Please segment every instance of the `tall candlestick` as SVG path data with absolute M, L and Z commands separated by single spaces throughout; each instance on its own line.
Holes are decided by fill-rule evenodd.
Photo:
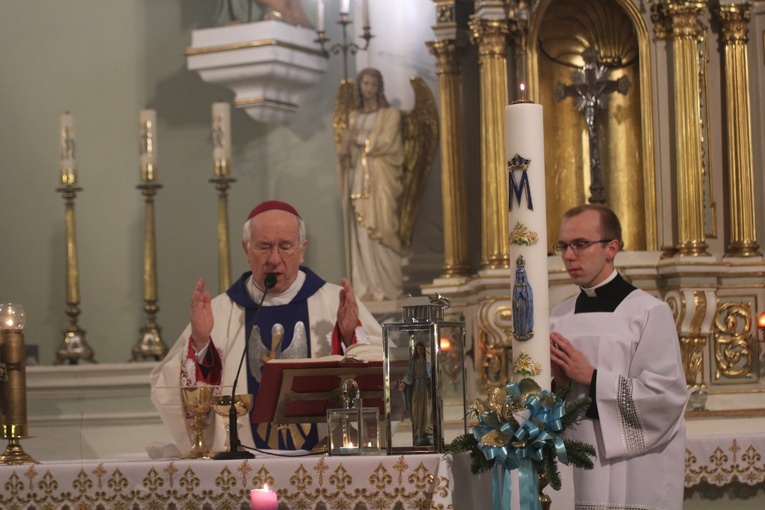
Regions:
M 362 0 L 361 8 L 362 14 L 362 27 L 369 27 L 370 25 L 369 12 L 369 5 L 368 0 Z
M 251 490 L 250 494 L 251 496 L 251 506 L 252 510 L 277 510 L 278 505 L 276 492 L 269 490 L 267 485 L 264 485 L 264 488 L 259 490 Z
M 59 120 L 60 132 L 60 163 L 61 181 L 64 186 L 74 186 L 77 180 L 76 159 L 76 154 L 75 127 L 73 115 L 67 112 L 60 116 Z
M 231 131 L 230 104 L 226 102 L 217 102 L 212 104 L 212 126 L 213 156 L 217 169 L 221 163 L 226 163 L 222 166 L 228 167 L 228 162 L 231 158 Z
M 532 376 L 541 387 L 549 390 L 551 380 L 549 342 L 549 304 L 546 201 L 545 180 L 543 110 L 542 106 L 522 99 L 506 107 L 505 115 L 506 127 L 506 146 L 509 201 L 510 256 L 513 284 L 513 356 L 515 363 L 523 352 L 530 357 L 531 364 L 538 364 L 539 372 L 532 370 Z
M 325 27 L 324 20 L 324 4 L 323 0 L 317 0 L 317 32 L 324 32 Z
M 347 15 L 349 12 L 350 4 L 350 0 L 341 0 L 340 12 L 341 16 L 343 14 Z
M 156 158 L 156 131 L 156 111 L 152 109 L 144 109 L 139 112 L 139 135 L 140 141 L 139 145 L 141 173 L 141 181 L 145 183 L 154 181 L 157 177 Z

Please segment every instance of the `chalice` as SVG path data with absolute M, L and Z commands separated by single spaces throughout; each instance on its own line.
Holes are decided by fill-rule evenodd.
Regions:
M 190 428 L 193 433 L 193 445 L 191 451 L 182 458 L 189 459 L 211 459 L 211 453 L 205 444 L 204 433 L 210 423 L 208 419 L 209 415 L 214 403 L 213 397 L 218 387 L 210 386 L 189 386 L 181 388 L 183 407 Z
M 224 423 L 226 423 L 226 429 L 227 435 L 225 445 L 227 448 L 229 444 L 230 433 L 228 420 L 229 412 L 232 402 L 232 396 L 229 390 L 227 393 L 224 386 L 220 395 L 215 396 L 213 408 L 218 415 L 224 418 Z M 248 414 L 253 405 L 253 394 L 235 394 L 233 400 L 233 402 L 237 417 Z M 237 429 L 241 428 L 241 424 L 237 423 Z

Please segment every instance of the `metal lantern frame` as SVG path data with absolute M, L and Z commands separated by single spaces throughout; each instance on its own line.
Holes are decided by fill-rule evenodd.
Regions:
M 467 423 L 465 419 L 467 408 L 465 352 L 465 329 L 464 322 L 442 320 L 442 308 L 435 306 L 417 306 L 418 310 L 404 306 L 404 322 L 383 324 L 383 332 L 385 400 L 385 425 L 387 453 L 431 453 L 444 451 L 444 372 L 447 368 L 462 383 L 458 393 L 462 404 L 461 415 L 463 426 L 461 433 L 467 433 Z M 417 444 L 414 430 L 416 425 L 412 422 L 412 445 L 397 445 L 396 430 L 402 423 L 400 402 L 402 397 L 399 387 L 404 362 L 409 366 L 417 343 L 422 342 L 425 338 L 429 339 L 426 349 L 430 362 L 430 424 L 433 432 L 428 438 L 430 444 Z M 451 349 L 459 348 L 454 366 L 455 356 L 451 356 L 447 367 L 447 350 L 442 348 L 441 341 L 444 336 L 451 337 Z M 400 355 L 405 346 L 407 351 L 406 359 Z M 410 407 L 412 401 L 403 396 Z

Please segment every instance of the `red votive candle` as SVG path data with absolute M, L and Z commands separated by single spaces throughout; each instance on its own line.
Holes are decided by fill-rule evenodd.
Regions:
M 263 489 L 259 489 L 251 490 L 250 494 L 251 496 L 251 506 L 252 510 L 277 510 L 278 505 L 277 500 L 277 496 L 275 492 L 271 490 L 269 490 L 267 485 L 264 485 Z

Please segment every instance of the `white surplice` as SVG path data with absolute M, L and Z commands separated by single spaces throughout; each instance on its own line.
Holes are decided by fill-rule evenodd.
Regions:
M 574 344 L 597 371 L 595 394 L 599 419 L 584 418 L 576 429 L 567 432 L 567 437 L 594 445 L 598 453 L 594 470 L 574 469 L 576 510 L 651 510 L 655 509 L 678 510 L 682 509 L 685 453 L 685 424 L 684 415 L 687 393 L 675 324 L 668 305 L 643 291 L 636 289 L 629 293 L 613 311 L 575 313 L 577 295 L 553 308 L 550 318 L 550 330 L 560 333 Z M 576 385 L 569 398 L 577 398 L 591 394 L 589 386 Z

